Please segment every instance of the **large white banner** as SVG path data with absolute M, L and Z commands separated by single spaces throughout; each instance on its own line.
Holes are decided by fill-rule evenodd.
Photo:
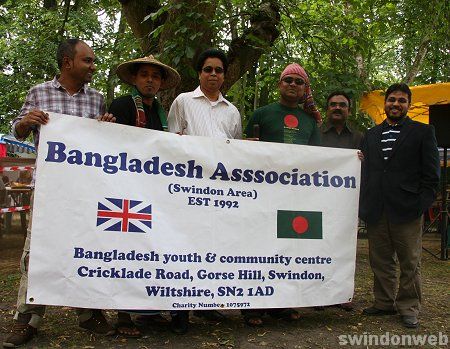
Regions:
M 360 163 L 354 150 L 184 136 L 51 113 L 49 123 L 41 129 L 38 159 L 30 258 L 28 303 L 107 309 L 194 309 L 298 307 L 348 302 L 353 296 L 360 173 Z

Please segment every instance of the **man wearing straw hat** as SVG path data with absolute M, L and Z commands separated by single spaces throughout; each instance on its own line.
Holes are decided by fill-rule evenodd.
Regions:
M 109 111 L 116 117 L 116 122 L 121 124 L 158 130 L 167 130 L 167 126 L 166 115 L 162 107 L 155 97 L 158 91 L 172 88 L 178 85 L 181 79 L 176 70 L 162 63 L 151 55 L 149 56 L 137 59 L 120 64 L 117 69 L 117 74 L 122 81 L 132 86 L 131 95 L 122 96 L 112 101 Z
M 167 124 L 165 112 L 155 96 L 160 90 L 164 90 L 172 88 L 178 85 L 181 79 L 176 70 L 160 62 L 151 55 L 133 60 L 120 64 L 117 69 L 116 73 L 122 81 L 132 86 L 131 94 L 119 97 L 113 100 L 108 111 L 116 117 L 116 123 L 162 131 L 167 129 Z M 118 315 L 117 332 L 126 337 L 139 337 L 141 333 L 131 319 L 130 313 L 135 313 L 143 315 L 157 315 L 160 311 L 135 311 L 131 312 L 119 311 Z

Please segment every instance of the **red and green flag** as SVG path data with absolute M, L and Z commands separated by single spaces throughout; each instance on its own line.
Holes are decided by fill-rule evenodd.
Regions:
M 277 210 L 277 238 L 318 239 L 322 239 L 322 212 L 306 211 L 297 211 Z

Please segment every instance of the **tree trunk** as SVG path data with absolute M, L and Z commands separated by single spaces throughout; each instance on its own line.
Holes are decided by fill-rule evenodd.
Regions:
M 140 0 L 118 0 L 122 5 L 123 13 L 135 37 L 140 41 L 140 45 L 142 52 L 146 55 L 157 52 L 157 43 L 151 40 L 149 35 L 155 28 L 164 23 L 160 17 L 154 23 L 150 18 L 144 21 L 145 17 L 158 11 L 161 7 L 161 6 L 158 0 L 148 0 L 144 1 Z
M 359 79 L 361 80 L 366 88 L 366 89 L 370 90 L 370 83 L 368 78 L 368 74 L 366 68 L 365 62 L 362 53 L 358 52 L 355 57 L 356 65 Z
M 53 10 L 57 8 L 57 1 L 55 0 L 44 0 L 44 5 L 43 5 L 45 9 L 49 10 Z
M 163 56 L 168 63 L 172 62 L 176 62 L 176 68 L 181 77 L 181 83 L 176 89 L 176 94 L 192 90 L 196 88 L 198 84 L 197 73 L 193 79 L 193 71 L 190 69 L 200 53 L 211 46 L 215 34 L 212 28 L 211 22 L 204 19 L 214 18 L 217 5 L 217 0 L 207 2 L 200 0 L 190 0 L 186 1 L 180 0 L 174 0 L 173 5 L 168 12 L 167 22 L 173 25 L 165 25 L 159 39 L 158 50 Z M 198 20 L 182 17 L 187 14 L 191 15 L 196 12 L 200 13 L 200 10 L 202 15 Z M 165 47 L 171 42 L 177 44 L 177 47 L 166 52 Z M 201 35 L 193 41 L 188 38 L 195 33 L 201 33 Z M 185 32 L 180 34 L 176 31 L 183 26 L 187 29 Z M 188 53 L 190 48 L 192 52 L 191 56 Z
M 246 110 L 245 106 L 246 106 L 245 94 L 247 87 L 248 80 L 247 79 L 247 74 L 244 74 L 242 78 L 240 80 L 240 95 L 238 101 L 239 102 L 237 106 L 241 116 L 246 114 Z

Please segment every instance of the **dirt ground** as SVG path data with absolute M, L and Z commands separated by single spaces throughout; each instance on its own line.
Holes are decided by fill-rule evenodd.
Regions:
M 336 307 L 330 307 L 321 312 L 310 308 L 299 309 L 302 315 L 300 321 L 290 322 L 265 318 L 265 326 L 258 328 L 250 328 L 243 323 L 238 311 L 225 311 L 226 320 L 219 322 L 208 322 L 191 315 L 190 331 L 185 335 L 178 336 L 171 333 L 167 321 L 155 321 L 141 327 L 144 337 L 137 339 L 128 339 L 117 336 L 101 337 L 88 334 L 78 328 L 75 312 L 70 308 L 48 307 L 44 323 L 37 336 L 25 348 L 168 348 L 172 349 L 201 348 L 240 348 L 244 349 L 267 348 L 330 348 L 349 347 L 351 344 L 340 345 L 338 335 L 387 335 L 401 335 L 405 334 L 416 335 L 449 335 L 449 262 L 439 260 L 424 251 L 422 264 L 423 286 L 423 309 L 420 317 L 421 325 L 418 329 L 408 330 L 401 326 L 399 316 L 367 317 L 361 315 L 362 309 L 372 304 L 372 277 L 368 261 L 368 244 L 365 238 L 361 236 L 358 240 L 356 279 L 354 302 L 355 310 L 350 313 Z M 24 237 L 17 230 L 0 238 L 0 344 L 7 335 L 11 326 L 20 275 L 18 267 Z M 440 242 L 438 234 L 426 234 L 424 238 L 424 246 L 435 253 L 439 251 Z M 112 324 L 115 320 L 115 312 L 108 310 L 107 315 Z M 437 346 L 427 345 L 420 348 L 449 348 L 445 345 Z M 352 345 L 356 348 L 367 348 L 372 346 Z M 416 348 L 416 345 L 402 347 Z M 386 347 L 380 345 L 376 348 Z

